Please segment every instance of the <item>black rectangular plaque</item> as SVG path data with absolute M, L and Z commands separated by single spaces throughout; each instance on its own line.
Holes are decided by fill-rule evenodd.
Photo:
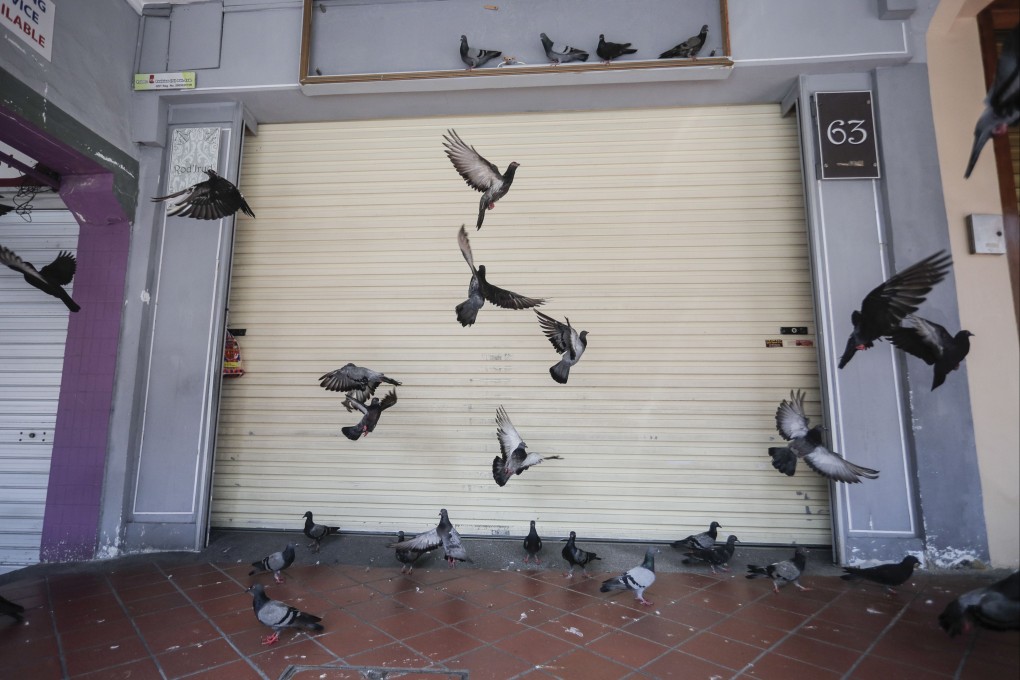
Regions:
M 819 92 L 814 94 L 815 122 L 818 133 L 820 157 L 820 174 L 822 179 L 845 179 L 880 178 L 880 172 L 871 91 L 851 91 L 847 92 Z

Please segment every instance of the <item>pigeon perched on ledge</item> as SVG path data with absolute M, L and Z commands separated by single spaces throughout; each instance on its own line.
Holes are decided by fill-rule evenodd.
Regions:
M 531 308 L 544 304 L 546 300 L 529 298 L 491 284 L 487 281 L 485 264 L 475 267 L 469 239 L 463 224 L 458 233 L 458 244 L 462 255 L 472 271 L 472 277 L 469 283 L 468 298 L 463 302 L 457 305 L 455 309 L 458 321 L 465 327 L 475 324 L 478 311 L 484 306 L 485 300 L 501 308 L 517 310 Z
M 545 33 L 541 33 L 540 38 L 545 52 L 551 63 L 555 65 L 567 63 L 574 61 L 587 61 L 590 55 L 586 51 L 566 45 L 554 43 Z
M 579 362 L 586 348 L 588 331 L 584 330 L 579 333 L 570 325 L 569 318 L 563 323 L 535 309 L 541 329 L 557 352 L 562 354 L 560 361 L 549 369 L 550 374 L 555 381 L 560 384 L 566 384 L 569 377 L 570 368 Z
M 463 561 L 472 562 L 461 542 L 461 537 L 450 521 L 446 508 L 440 510 L 440 521 L 436 528 L 409 539 L 390 544 L 389 547 L 399 550 L 416 550 L 420 552 L 430 551 L 440 546 L 444 547 L 445 557 L 450 567 L 455 567 L 457 561 Z
M 974 334 L 967 330 L 961 330 L 953 337 L 942 325 L 910 314 L 905 320 L 911 325 L 898 328 L 890 334 L 889 339 L 895 347 L 922 360 L 927 364 L 934 366 L 932 391 L 943 384 L 949 373 L 956 370 L 970 352 L 970 339 Z
M 71 312 L 78 312 L 80 307 L 62 287 L 71 283 L 76 271 L 76 259 L 69 251 L 61 251 L 51 263 L 38 270 L 30 263 L 22 260 L 19 256 L 9 249 L 0 244 L 0 262 L 13 270 L 22 274 L 26 282 L 46 293 L 61 300 Z
M 344 405 L 348 412 L 355 410 L 354 406 L 347 401 L 352 399 L 366 404 L 382 382 L 397 386 L 403 385 L 400 381 L 394 380 L 381 373 L 368 368 L 356 366 L 352 363 L 348 363 L 341 367 L 319 377 L 320 387 L 330 391 L 347 393 Z
M 895 332 L 907 315 L 914 313 L 934 286 L 945 278 L 952 264 L 952 257 L 943 251 L 939 251 L 894 275 L 868 293 L 861 305 L 861 309 L 853 311 L 851 317 L 853 328 L 838 366 L 841 370 L 852 359 L 856 352 L 871 348 L 874 342 Z
M 843 568 L 844 574 L 840 577 L 846 581 L 851 581 L 867 580 L 884 586 L 889 593 L 895 594 L 894 586 L 898 586 L 904 583 L 912 576 L 914 571 L 920 564 L 918 558 L 912 555 L 906 555 L 900 563 L 889 563 L 868 567 L 849 566 Z
M 792 583 L 799 589 L 803 591 L 811 590 L 800 584 L 799 579 L 806 568 L 806 550 L 797 546 L 793 560 L 777 562 L 764 567 L 748 564 L 746 578 L 751 579 L 766 577 L 772 579 L 772 586 L 775 593 L 779 593 L 779 587 Z
M 491 60 L 501 56 L 502 52 L 500 51 L 482 49 L 470 47 L 465 35 L 461 35 L 460 40 L 460 55 L 463 62 L 467 65 L 469 70 L 479 67 Z
M 255 215 L 236 186 L 228 180 L 220 176 L 214 170 L 208 169 L 204 171 L 210 178 L 180 191 L 166 195 L 152 198 L 152 202 L 161 202 L 180 197 L 179 201 L 170 204 L 167 208 L 167 215 L 207 220 L 219 219 L 235 214 L 239 209 L 254 219 Z
M 476 226 L 476 230 L 481 228 L 487 210 L 494 210 L 496 202 L 507 194 L 512 184 L 519 164 L 515 161 L 511 162 L 504 173 L 500 173 L 498 167 L 479 154 L 473 147 L 466 144 L 454 130 L 450 129 L 444 137 L 445 152 L 455 169 L 472 189 L 482 192 Z
M 266 594 L 264 586 L 260 584 L 254 584 L 247 589 L 253 596 L 253 609 L 259 622 L 273 629 L 273 634 L 263 639 L 262 645 L 271 645 L 279 640 L 280 632 L 286 628 L 294 628 L 310 632 L 321 632 L 325 628 L 320 624 L 321 618 L 301 611 L 284 603 L 270 599 Z
M 969 630 L 972 621 L 985 628 L 1000 631 L 1020 629 L 1020 571 L 1016 571 L 1004 579 L 989 586 L 969 591 L 947 605 L 939 617 L 939 624 L 952 638 Z
M 304 514 L 305 522 L 303 533 L 314 542 L 308 546 L 318 553 L 320 549 L 322 540 L 326 537 L 332 534 L 338 534 L 341 527 L 323 525 L 315 523 L 313 519 L 313 514 L 310 510 Z
M 769 454 L 772 458 L 772 466 L 788 476 L 794 476 L 798 459 L 802 459 L 812 470 L 828 479 L 848 483 L 859 483 L 862 477 L 870 479 L 877 479 L 880 473 L 875 470 L 853 463 L 826 448 L 822 438 L 822 427 L 818 426 L 808 429 L 809 420 L 805 414 L 803 404 L 804 393 L 799 389 L 795 395 L 792 389 L 790 401 L 784 399 L 778 408 L 775 416 L 777 430 L 784 439 L 788 441 L 788 447 L 769 447 Z
M 292 564 L 295 558 L 295 553 L 296 543 L 290 543 L 282 550 L 274 553 L 258 561 L 251 563 L 254 568 L 248 575 L 250 576 L 262 571 L 271 571 L 274 575 L 274 580 L 278 583 L 285 583 L 281 573 Z
M 367 406 L 362 402 L 352 399 L 346 400 L 364 415 L 356 426 L 345 426 L 340 430 L 349 440 L 356 441 L 374 431 L 378 423 L 382 412 L 397 403 L 397 396 L 394 388 L 381 400 L 375 396 Z
M 576 532 L 570 531 L 566 546 L 562 549 L 561 554 L 570 566 L 570 571 L 563 576 L 568 577 L 573 577 L 573 571 L 575 566 L 580 566 L 585 577 L 589 576 L 586 570 L 586 565 L 595 560 L 601 560 L 596 553 L 584 550 L 576 546 Z
M 596 53 L 605 63 L 609 63 L 613 60 L 622 56 L 636 53 L 637 49 L 631 48 L 631 43 L 618 43 L 605 40 L 604 34 L 600 34 Z
M 545 460 L 562 459 L 559 455 L 544 455 L 534 452 L 527 452 L 525 443 L 510 420 L 503 407 L 497 409 L 496 424 L 501 456 L 496 456 L 492 462 L 492 470 L 493 478 L 500 487 L 504 486 L 512 476 L 521 474 L 532 466 L 540 464 Z
M 692 535 L 682 539 L 672 542 L 671 546 L 676 549 L 708 549 L 714 546 L 717 538 L 717 529 L 723 527 L 718 522 L 712 521 L 707 531 Z
M 708 25 L 703 25 L 699 34 L 691 37 L 668 50 L 660 54 L 659 59 L 680 58 L 695 58 L 700 51 L 704 47 L 707 37 L 708 29 Z
M 643 605 L 649 606 L 653 603 L 643 598 L 643 592 L 655 582 L 656 577 L 654 569 L 654 555 L 660 551 L 655 547 L 649 547 L 646 551 L 645 557 L 641 565 L 632 568 L 620 576 L 604 581 L 599 592 L 607 592 L 623 590 L 632 590 L 635 594 L 635 599 Z

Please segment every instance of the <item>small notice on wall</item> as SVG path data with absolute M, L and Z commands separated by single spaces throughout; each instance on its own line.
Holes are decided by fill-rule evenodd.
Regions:
M 196 85 L 196 74 L 193 70 L 173 73 L 146 73 L 134 75 L 134 91 L 184 89 L 194 89 Z
M 51 60 L 52 41 L 54 28 L 55 2 L 51 0 L 0 0 L 0 24 L 30 46 L 47 60 Z

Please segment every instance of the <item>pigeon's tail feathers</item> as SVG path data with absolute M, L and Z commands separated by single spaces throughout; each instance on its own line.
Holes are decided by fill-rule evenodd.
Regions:
M 298 612 L 291 625 L 298 628 L 309 631 L 320 632 L 324 630 L 324 628 L 321 624 L 321 618 L 304 612 Z
M 950 602 L 939 616 L 939 626 L 953 638 L 965 631 L 967 627 L 966 620 L 965 611 L 958 599 Z
M 561 360 L 549 369 L 550 374 L 555 381 L 560 384 L 566 384 L 568 381 L 570 366 L 565 360 Z
M 788 476 L 794 476 L 797 464 L 797 457 L 790 448 L 783 447 L 769 447 L 768 452 L 771 458 L 772 465 L 775 469 Z
M 685 538 L 680 540 L 674 541 L 669 545 L 675 549 L 680 550 L 690 548 L 689 539 Z
M 500 487 L 505 486 L 510 477 L 506 472 L 504 467 L 502 458 L 500 456 L 496 456 L 493 460 L 492 465 L 492 470 L 493 478 Z
M 860 573 L 860 567 L 844 567 L 843 570 L 845 572 L 841 577 L 842 580 L 849 581 L 857 581 L 862 579 L 863 577 Z
M 458 322 L 464 327 L 470 326 L 474 324 L 476 319 L 477 311 L 475 308 L 466 301 L 457 305 L 455 309 Z
M 380 375 L 379 380 L 386 383 L 397 386 L 401 386 L 402 382 L 395 380 L 384 375 Z
M 20 622 L 23 618 L 24 607 L 19 604 L 0 597 L 0 615 L 10 616 Z
M 746 578 L 752 579 L 762 577 L 769 577 L 769 574 L 766 568 L 761 566 L 756 565 L 748 564 Z
M 972 144 L 972 148 L 965 174 L 965 179 L 969 178 L 979 158 L 984 146 L 993 135 L 994 123 L 994 113 L 990 108 L 986 108 L 980 117 L 976 125 L 974 133 L 974 140 Z
M 359 426 L 347 426 L 342 428 L 341 427 L 341 432 L 349 439 L 353 441 L 357 441 L 361 436 L 362 432 Z
M 71 312 L 78 312 L 81 308 L 63 289 L 58 287 L 56 290 L 57 295 Z
M 628 589 L 628 587 L 622 578 L 623 577 L 614 577 L 603 582 L 600 588 L 600 592 L 608 592 Z
M 847 344 L 838 364 L 838 368 L 841 369 L 845 367 L 857 352 L 857 345 L 852 333 L 847 342 Z
M 932 385 L 931 390 L 933 391 L 944 383 L 948 374 L 944 369 L 940 370 L 938 366 L 934 372 Z

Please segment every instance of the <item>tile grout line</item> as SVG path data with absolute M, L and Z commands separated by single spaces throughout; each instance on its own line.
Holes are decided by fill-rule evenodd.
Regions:
M 238 648 L 230 638 L 188 594 L 182 587 L 166 574 L 161 565 L 157 563 L 154 566 L 173 586 L 187 601 L 190 605 L 196 609 L 201 615 L 239 656 L 242 659 L 264 680 L 272 680 Z M 241 585 L 238 581 L 218 567 L 214 564 L 208 563 L 215 569 L 239 585 Z
M 153 651 L 148 642 L 144 637 L 137 624 L 133 616 L 124 603 L 119 593 L 114 587 L 108 575 L 103 576 L 115 599 L 130 622 L 132 627 L 144 648 L 152 660 L 161 676 L 164 680 L 168 680 L 168 676 Z
M 50 620 L 57 646 L 58 658 L 61 668 L 63 678 L 70 678 L 66 661 L 62 640 L 57 627 L 56 614 L 56 609 L 54 605 L 51 588 L 50 587 L 49 576 L 45 578 L 46 585 L 47 601 L 51 615 Z
M 902 606 L 900 610 L 865 650 L 861 652 L 859 657 L 850 668 L 840 677 L 845 680 L 854 672 L 871 652 L 882 640 L 889 631 L 902 617 L 908 610 L 910 606 L 919 595 L 915 593 L 913 598 Z

